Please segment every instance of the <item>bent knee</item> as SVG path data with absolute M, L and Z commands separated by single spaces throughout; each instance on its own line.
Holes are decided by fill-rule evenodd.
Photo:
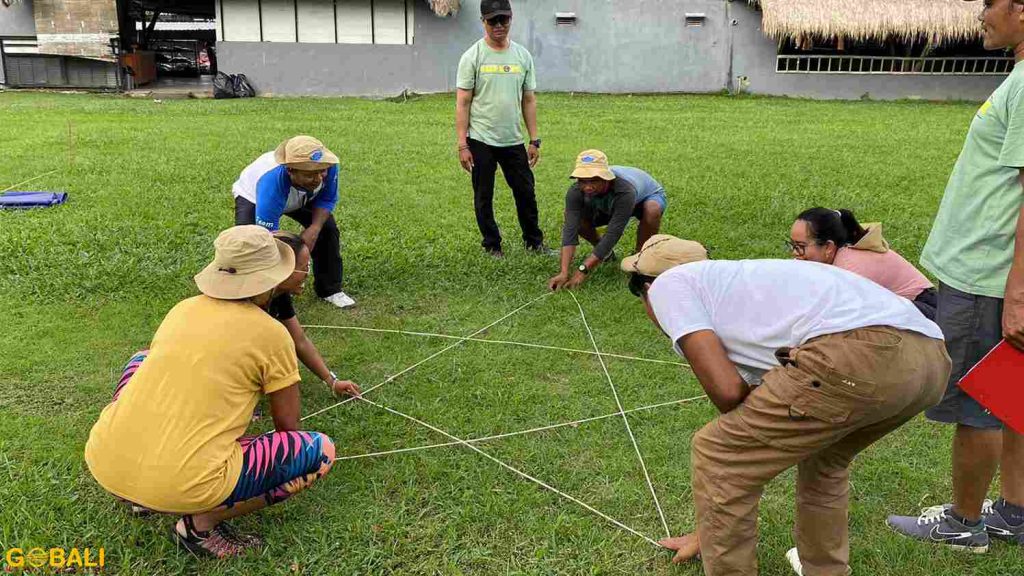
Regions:
M 650 222 L 660 222 L 663 214 L 663 209 L 660 203 L 653 200 L 649 200 L 644 203 L 643 208 L 643 219 Z
M 321 461 L 320 470 L 321 475 L 326 474 L 332 467 L 336 457 L 336 447 L 332 439 L 325 434 L 317 433 L 320 437 L 321 441 L 321 453 L 323 457 Z

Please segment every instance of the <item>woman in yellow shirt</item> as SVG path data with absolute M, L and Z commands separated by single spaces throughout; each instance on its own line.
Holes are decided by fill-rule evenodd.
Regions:
M 331 469 L 336 450 L 330 438 L 322 433 L 299 430 L 299 375 L 295 347 L 287 330 L 264 311 L 273 296 L 293 289 L 304 281 L 307 270 L 297 270 L 294 251 L 260 226 L 236 226 L 217 236 L 215 260 L 194 278 L 203 294 L 180 302 L 168 313 L 155 334 L 149 350 L 138 353 L 129 362 L 115 390 L 113 401 L 103 410 L 86 443 L 85 460 L 94 478 L 104 489 L 138 509 L 183 515 L 172 529 L 173 540 L 194 554 L 221 557 L 237 555 L 262 544 L 258 537 L 239 534 L 225 521 L 275 504 L 304 489 Z M 243 436 L 259 398 L 267 394 L 276 431 L 253 437 Z M 334 390 L 358 394 L 358 387 L 349 382 L 335 382 Z

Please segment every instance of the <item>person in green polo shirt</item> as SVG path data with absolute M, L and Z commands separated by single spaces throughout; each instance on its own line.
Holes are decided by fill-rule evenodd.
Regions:
M 482 246 L 487 253 L 497 258 L 503 257 L 502 238 L 494 217 L 493 200 L 496 170 L 499 165 L 514 197 L 523 240 L 527 249 L 547 255 L 556 254 L 543 245 L 543 234 L 540 230 L 533 169 L 539 159 L 541 142 L 538 136 L 535 89 L 536 82 L 533 58 L 525 48 L 509 39 L 512 12 L 509 0 L 481 0 L 481 15 L 486 35 L 463 54 L 458 67 L 456 115 L 459 160 L 464 169 L 471 173 L 474 192 L 474 206 L 478 227 L 483 237 Z M 524 147 L 521 119 L 525 122 L 530 139 L 529 147 Z
M 951 175 L 932 230 L 921 257 L 921 264 L 940 280 L 936 321 L 944 333 L 953 368 L 943 402 L 925 412 L 928 419 L 957 425 L 953 446 L 953 503 L 926 508 L 920 516 L 891 516 L 887 521 L 897 532 L 921 540 L 979 552 L 987 551 L 991 537 L 1024 546 L 1024 435 L 1015 433 L 958 387 L 959 379 L 1003 339 L 1024 351 L 1024 160 L 1024 54 L 1024 0 L 985 0 L 981 18 L 985 48 L 992 50 L 1011 49 L 1017 62 L 1014 70 L 975 114 L 962 151 Z M 998 467 L 1001 475 L 1001 497 L 994 503 L 985 499 Z M 1021 382 L 1007 382 L 1006 386 L 1022 386 Z

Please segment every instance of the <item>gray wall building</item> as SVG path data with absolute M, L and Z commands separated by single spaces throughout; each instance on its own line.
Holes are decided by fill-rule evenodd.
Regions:
M 51 0 L 20 0 L 8 6 L 0 5 L 0 85 L 19 87 L 48 87 L 103 88 L 112 89 L 118 87 L 117 66 L 114 62 L 50 53 L 40 49 L 36 18 L 37 3 L 49 2 L 48 9 L 58 5 Z M 59 9 L 70 10 L 78 9 L 89 10 L 80 1 L 77 5 L 67 2 L 60 4 Z M 81 21 L 69 18 L 73 22 Z
M 763 34 L 761 9 L 743 0 L 515 0 L 512 39 L 527 47 L 535 57 L 540 90 L 612 93 L 745 91 L 750 93 L 821 98 L 903 98 L 984 100 L 1005 76 L 1006 67 L 986 73 L 923 72 L 780 72 L 779 41 Z M 299 0 L 267 8 L 269 0 L 261 0 L 262 9 L 247 0 L 218 0 L 218 52 L 221 71 L 246 74 L 263 94 L 387 96 L 407 90 L 422 93 L 454 91 L 458 57 L 483 34 L 476 0 L 465 0 L 458 14 L 438 18 L 424 0 L 334 0 L 335 17 L 318 20 L 334 31 L 308 26 L 317 8 L 326 11 L 332 0 Z M 404 8 L 405 34 L 392 35 L 385 44 L 372 38 L 386 15 L 373 13 L 388 1 Z M 898 65 L 918 64 L 919 58 L 903 57 Z M 771 9 L 785 10 L 785 0 L 774 0 Z M 363 22 L 364 34 L 355 33 L 353 21 Z M 878 59 L 870 59 L 856 65 L 871 66 Z M 857 0 L 862 5 L 883 0 Z M 808 64 L 796 57 L 796 66 Z
M 969 48 L 965 53 L 933 51 L 932 45 L 978 42 L 974 13 L 982 4 L 947 0 L 921 0 L 915 14 L 888 0 L 558 0 L 515 0 L 512 39 L 526 46 L 535 57 L 540 91 L 613 93 L 714 92 L 724 91 L 817 98 L 902 98 L 983 100 L 1009 71 L 1008 59 Z M 267 95 L 327 95 L 390 96 L 406 91 L 426 93 L 454 91 L 458 57 L 483 35 L 477 0 L 462 0 L 461 11 L 441 18 L 431 6 L 454 5 L 455 0 L 193 0 L 178 3 L 146 0 L 145 5 L 187 5 L 216 14 L 218 64 L 221 71 L 246 74 L 260 93 Z M 102 61 L 38 53 L 33 7 L 87 5 L 89 0 L 22 0 L 0 10 L 0 83 L 17 86 L 116 87 L 117 65 Z M 130 0 L 116 0 L 120 9 Z M 917 36 L 905 36 L 909 27 Z

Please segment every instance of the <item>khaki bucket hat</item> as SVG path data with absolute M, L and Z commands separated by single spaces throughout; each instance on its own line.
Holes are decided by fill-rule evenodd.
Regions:
M 580 178 L 599 178 L 610 181 L 615 179 L 616 177 L 609 167 L 609 163 L 606 155 L 602 151 L 592 149 L 581 152 L 577 158 L 575 168 L 570 177 L 575 179 Z
M 707 250 L 699 243 L 694 241 L 681 239 L 667 234 L 657 234 L 648 239 L 638 253 L 623 259 L 621 263 L 621 269 L 626 272 L 636 273 L 646 276 L 655 277 L 675 266 L 692 262 L 708 260 Z
M 240 300 L 267 292 L 281 283 L 293 273 L 295 264 L 294 251 L 286 244 L 274 238 L 268 230 L 258 225 L 244 225 L 230 228 L 220 233 L 214 242 L 215 254 L 214 261 L 193 278 L 203 294 L 214 298 L 228 300 Z
M 338 157 L 325 147 L 321 141 L 311 136 L 299 135 L 284 141 L 275 149 L 274 157 L 276 162 L 298 170 L 306 170 L 310 171 L 325 170 L 339 163 Z

